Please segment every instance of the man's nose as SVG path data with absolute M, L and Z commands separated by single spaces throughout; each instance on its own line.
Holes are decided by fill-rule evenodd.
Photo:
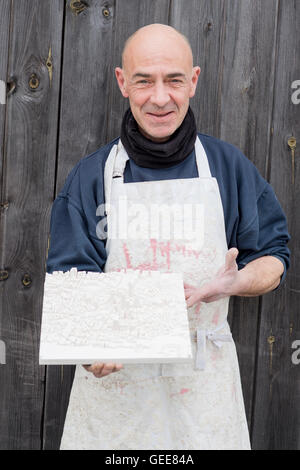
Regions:
M 150 99 L 151 103 L 156 105 L 159 107 L 164 107 L 170 100 L 170 96 L 169 96 L 167 88 L 164 83 L 158 82 L 160 83 L 156 83 L 152 90 L 153 92 Z

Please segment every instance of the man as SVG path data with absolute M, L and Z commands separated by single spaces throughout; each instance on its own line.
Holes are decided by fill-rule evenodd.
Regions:
M 193 366 L 98 364 L 77 367 L 61 444 L 63 449 L 249 449 L 250 445 L 235 348 L 226 319 L 230 295 L 257 296 L 277 288 L 284 278 L 289 265 L 288 234 L 285 217 L 270 185 L 261 177 L 252 163 L 233 146 L 210 136 L 198 134 L 189 101 L 195 94 L 200 68 L 193 65 L 191 48 L 186 38 L 169 26 L 156 24 L 143 27 L 127 40 L 123 51 L 122 68 L 117 67 L 115 73 L 122 95 L 129 100 L 130 107 L 123 118 L 120 138 L 79 161 L 68 177 L 64 187 L 54 203 L 51 220 L 51 241 L 47 267 L 49 273 L 58 270 L 66 271 L 75 266 L 78 270 L 95 271 L 110 271 L 125 268 L 183 272 L 194 358 Z M 125 196 L 129 205 L 140 199 L 147 208 L 153 203 L 181 204 L 189 197 L 193 204 L 204 207 L 204 230 L 196 235 L 203 238 L 203 245 L 191 247 L 187 240 L 168 240 L 155 239 L 133 240 L 103 239 L 99 234 L 99 222 L 105 214 L 108 229 L 114 226 L 109 207 L 116 208 L 120 197 Z M 97 212 L 104 202 L 107 208 L 106 214 Z

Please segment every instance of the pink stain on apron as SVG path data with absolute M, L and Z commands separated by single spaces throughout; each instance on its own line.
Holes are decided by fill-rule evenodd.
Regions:
M 216 348 L 212 351 L 211 355 L 211 359 L 213 363 L 214 362 L 218 359 L 218 350 Z
M 128 269 L 132 269 L 131 261 L 129 251 L 127 247 L 127 245 L 125 242 L 123 245 L 124 256 L 125 254 L 126 265 Z
M 198 314 L 199 314 L 201 306 L 201 301 L 198 301 L 195 306 L 195 313 Z
M 150 239 L 150 246 L 152 250 L 152 262 L 143 263 L 133 267 L 132 263 L 129 250 L 127 245 L 124 241 L 123 246 L 123 250 L 127 269 L 142 270 L 157 270 L 166 268 L 170 272 L 171 256 L 172 253 L 181 252 L 183 256 L 195 257 L 197 260 L 201 254 L 201 252 L 196 250 L 187 250 L 186 245 L 178 245 L 172 246 L 170 241 L 166 242 L 159 242 L 155 239 Z M 165 261 L 162 263 L 158 263 L 157 258 L 158 249 L 159 249 L 161 256 L 165 258 Z
M 166 256 L 166 262 L 168 270 L 170 270 L 170 242 L 169 240 L 166 244 L 162 243 L 160 243 L 160 248 L 162 256 Z
M 219 309 L 217 309 L 213 316 L 212 322 L 214 323 L 212 324 L 218 325 L 219 323 L 220 313 Z
M 152 250 L 153 256 L 153 265 L 155 270 L 157 270 L 157 240 L 155 239 L 150 239 L 150 245 Z
M 187 255 L 186 254 L 186 249 L 185 245 L 175 245 L 176 251 L 179 252 L 181 251 L 183 256 Z
M 169 396 L 172 397 L 177 396 L 181 396 L 189 392 L 191 390 L 187 388 L 182 388 L 179 392 L 175 393 L 173 393 Z

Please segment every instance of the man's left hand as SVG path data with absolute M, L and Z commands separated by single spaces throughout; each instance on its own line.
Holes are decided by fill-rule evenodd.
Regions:
M 187 306 L 190 307 L 199 302 L 204 302 L 209 303 L 220 299 L 229 295 L 233 295 L 232 293 L 239 290 L 239 273 L 236 261 L 239 252 L 235 247 L 228 250 L 226 256 L 225 263 L 219 270 L 215 278 L 199 288 L 198 288 L 184 284 L 185 292 L 185 297 L 187 302 Z
M 281 277 L 284 271 L 284 267 L 283 262 L 276 257 L 271 255 L 265 255 L 249 262 L 244 268 L 239 270 L 236 261 L 239 252 L 237 248 L 232 248 L 227 251 L 224 265 L 218 270 L 216 277 L 199 288 L 184 284 L 187 306 L 190 307 L 198 303 L 198 311 L 202 302 L 209 303 L 231 295 L 244 296 L 249 297 L 262 295 L 273 290 L 279 285 Z

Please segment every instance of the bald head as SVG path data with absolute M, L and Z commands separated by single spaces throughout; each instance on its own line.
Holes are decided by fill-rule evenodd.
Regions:
M 147 47 L 147 44 L 154 47 L 158 45 L 159 46 L 166 43 L 166 42 L 173 46 L 173 48 L 178 47 L 182 48 L 193 66 L 193 58 L 191 46 L 186 36 L 179 32 L 174 28 L 168 25 L 155 23 L 140 28 L 127 39 L 124 45 L 122 56 L 122 66 L 125 70 L 128 59 L 135 50 L 138 45 L 142 45 L 143 48 Z

